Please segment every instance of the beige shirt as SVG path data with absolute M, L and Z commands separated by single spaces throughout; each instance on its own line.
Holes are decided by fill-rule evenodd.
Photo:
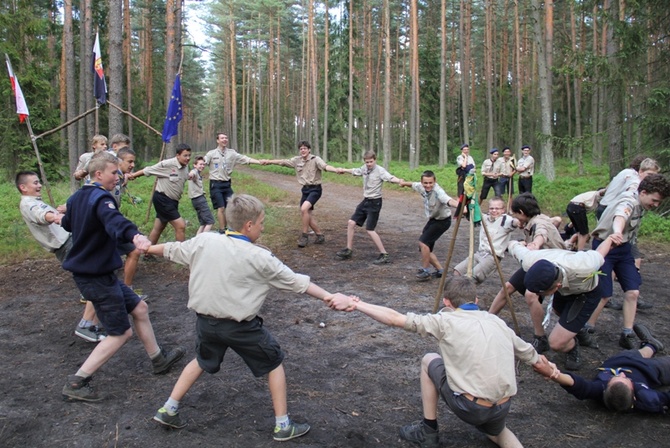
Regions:
M 640 182 L 640 177 L 638 172 L 631 168 L 626 168 L 618 173 L 610 182 L 607 186 L 605 194 L 600 203 L 604 206 L 608 206 L 616 202 L 618 197 L 625 191 L 637 191 Z
M 266 249 L 245 240 L 215 233 L 203 233 L 187 241 L 166 243 L 163 254 L 165 258 L 190 268 L 188 308 L 198 313 L 217 318 L 229 319 L 241 322 L 251 320 L 257 315 L 269 292 L 273 288 L 300 293 L 304 293 L 310 285 L 310 279 L 307 275 L 296 274 Z
M 46 214 L 50 212 L 57 213 L 55 209 L 41 200 L 41 197 L 28 196 L 22 195 L 20 203 L 20 212 L 31 233 L 41 246 L 47 250 L 53 252 L 62 247 L 64 243 L 69 239 L 70 233 L 66 231 L 59 225 L 55 223 L 49 223 L 46 219 Z
M 452 199 L 437 183 L 435 183 L 431 192 L 427 192 L 420 182 L 414 182 L 412 185 L 412 189 L 417 192 L 423 197 L 425 216 L 430 219 L 443 220 L 451 216 L 451 210 L 448 202 Z
M 514 159 L 510 158 L 509 160 L 505 160 L 504 158 L 499 158 L 498 161 L 500 161 L 500 172 L 501 176 L 510 177 L 514 171 Z
M 587 211 L 592 211 L 596 210 L 602 198 L 598 190 L 583 193 L 574 197 L 570 202 L 578 205 L 582 205 Z
M 485 176 L 488 174 L 490 175 L 493 174 L 500 174 L 501 164 L 499 163 L 500 159 L 497 159 L 495 162 L 489 158 L 482 163 L 481 174 L 486 178 L 496 178 L 494 177 Z
M 188 198 L 192 199 L 205 195 L 204 191 L 203 182 L 201 172 L 194 168 L 189 172 L 188 189 Z
M 522 167 L 526 168 L 525 170 L 519 173 L 519 177 L 525 178 L 533 176 L 534 172 L 534 160 L 532 156 L 528 155 L 529 156 L 523 156 L 518 160 L 517 165 L 516 163 L 517 168 Z
M 143 169 L 144 174 L 148 176 L 153 175 L 157 177 L 156 191 L 160 192 L 174 200 L 179 201 L 183 192 L 185 183 L 188 179 L 188 166 L 182 166 L 175 157 L 164 160 L 155 165 Z
M 364 198 L 371 199 L 381 198 L 383 182 L 390 182 L 394 176 L 381 166 L 377 165 L 369 171 L 366 165 L 361 166 L 363 167 L 351 169 L 354 176 L 363 176 Z
M 558 291 L 562 296 L 586 293 L 591 291 L 597 287 L 600 267 L 604 264 L 604 258 L 599 252 L 592 250 L 575 252 L 566 250 L 555 249 L 539 250 L 530 250 L 517 241 L 512 241 L 509 246 L 508 250 L 512 257 L 519 261 L 524 271 L 528 271 L 536 262 L 543 259 L 549 261 L 558 266 L 562 274 L 561 287 Z
M 240 154 L 235 150 L 231 148 L 227 148 L 222 152 L 218 147 L 208 152 L 205 156 L 205 162 L 209 169 L 209 179 L 219 181 L 230 181 L 233 170 L 237 163 L 244 164 L 251 164 L 251 158 L 245 155 Z
M 504 214 L 493 221 L 489 214 L 484 214 L 482 218 L 482 227 L 479 234 L 480 243 L 479 244 L 479 251 L 487 253 L 491 253 L 491 248 L 483 226 L 485 225 L 491 239 L 492 244 L 496 254 L 499 258 L 503 258 L 509 242 L 511 232 L 515 230 L 514 221 L 514 217 Z
M 530 219 L 523 228 L 526 243 L 531 243 L 536 236 L 542 236 L 545 241 L 541 249 L 565 249 L 565 244 L 558 230 L 549 217 L 543 214 L 539 214 Z
M 494 402 L 516 395 L 517 389 L 515 371 L 515 356 L 530 365 L 538 362 L 538 355 L 533 346 L 515 335 L 512 329 L 498 317 L 484 311 L 444 310 L 436 314 L 419 315 L 407 312 L 407 319 L 404 328 L 409 331 L 416 332 L 423 336 L 431 335 L 438 340 L 440 353 L 445 365 L 447 380 L 450 388 L 456 393 L 466 393 Z
M 327 164 L 324 160 L 317 156 L 310 154 L 306 160 L 300 156 L 296 156 L 290 159 L 281 160 L 279 165 L 294 168 L 300 185 L 321 185 L 322 179 L 322 171 L 326 170 Z
M 618 216 L 623 217 L 626 222 L 622 232 L 624 242 L 635 242 L 644 211 L 640 205 L 637 191 L 628 191 L 621 194 L 619 198 L 605 209 L 592 234 L 597 239 L 604 240 L 613 233 L 613 227 L 614 219 Z

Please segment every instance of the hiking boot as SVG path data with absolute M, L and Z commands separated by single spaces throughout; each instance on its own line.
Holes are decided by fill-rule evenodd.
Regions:
M 388 253 L 380 253 L 379 257 L 373 261 L 373 264 L 378 265 L 384 264 L 388 264 L 391 262 Z
M 417 280 L 421 281 L 425 281 L 430 280 L 432 276 L 431 275 L 426 269 L 419 269 L 416 275 Z
M 325 242 L 325 236 L 322 234 L 316 234 L 316 238 L 315 239 L 314 244 L 324 244 Z
M 593 348 L 599 348 L 597 340 L 595 336 L 595 329 L 591 328 L 585 328 L 580 329 L 576 336 L 579 344 L 581 346 Z
M 639 296 L 637 302 L 637 308 L 638 310 L 642 310 L 649 309 L 653 307 L 653 304 L 641 300 L 641 296 Z
M 168 413 L 166 408 L 163 407 L 158 410 L 156 414 L 152 419 L 165 426 L 172 427 L 170 428 L 180 429 L 186 426 L 186 423 L 183 423 L 180 417 L 178 412 L 173 415 L 171 415 Z
M 336 257 L 343 260 L 346 259 L 350 259 L 352 256 L 353 251 L 351 249 L 347 248 L 341 250 L 336 253 Z
M 81 401 L 96 402 L 102 399 L 94 390 L 90 384 L 92 377 L 85 378 L 75 375 L 69 375 L 62 391 L 63 399 L 66 401 Z
M 289 426 L 281 430 L 278 426 L 275 426 L 273 436 L 274 441 L 286 441 L 305 435 L 310 429 L 309 424 L 303 423 L 299 423 L 291 422 Z
M 162 374 L 167 373 L 172 366 L 174 364 L 183 357 L 184 353 L 183 349 L 179 347 L 175 348 L 175 349 L 168 351 L 162 348 L 160 354 L 156 358 L 152 359 L 153 374 Z
M 302 247 L 300 248 L 306 247 L 306 246 L 308 243 L 308 234 L 304 233 L 299 237 L 298 242 L 298 247 Z
M 431 275 L 432 278 L 437 279 L 441 278 L 443 274 L 443 271 L 439 270 L 436 270 L 432 272 Z
M 664 346 L 662 342 L 654 337 L 649 328 L 642 324 L 634 324 L 633 330 L 640 340 L 640 348 L 643 348 L 646 344 L 650 345 L 658 352 L 664 351 Z
M 542 336 L 534 336 L 533 340 L 531 343 L 537 352 L 539 354 L 543 353 L 549 350 L 550 348 L 546 334 Z
M 575 339 L 575 345 L 572 350 L 568 351 L 566 355 L 565 368 L 572 371 L 581 369 L 581 359 L 579 349 L 579 343 L 576 337 Z
M 418 421 L 400 428 L 399 432 L 402 439 L 416 444 L 422 448 L 435 448 L 439 447 L 439 431 L 434 430 L 426 425 L 425 425 L 423 421 Z
M 625 349 L 631 349 L 635 348 L 635 335 L 632 333 L 626 333 L 622 332 L 620 336 L 619 342 L 619 346 Z
M 107 335 L 105 329 L 94 325 L 84 328 L 78 326 L 73 334 L 89 342 L 99 342 L 106 338 Z
M 610 299 L 605 305 L 604 307 L 607 308 L 614 310 L 621 310 L 623 309 L 623 305 L 621 302 L 617 302 L 612 299 Z

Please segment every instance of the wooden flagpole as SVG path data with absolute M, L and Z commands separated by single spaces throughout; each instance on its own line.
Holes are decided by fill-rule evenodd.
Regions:
M 36 138 L 34 135 L 31 125 L 29 116 L 26 116 L 26 121 L 27 127 L 29 131 L 30 136 L 32 145 L 35 151 L 36 156 L 41 176 L 41 179 L 44 184 L 46 188 L 49 199 L 51 206 L 55 208 L 56 206 L 55 202 L 53 198 L 49 182 L 48 182 L 41 158 L 36 142 Z

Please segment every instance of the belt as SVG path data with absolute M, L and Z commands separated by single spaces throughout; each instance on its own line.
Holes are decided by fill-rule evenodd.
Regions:
M 489 408 L 496 406 L 501 405 L 509 401 L 511 397 L 506 397 L 494 403 L 484 399 L 476 397 L 468 393 L 464 393 L 460 395 L 462 396 L 478 405 Z

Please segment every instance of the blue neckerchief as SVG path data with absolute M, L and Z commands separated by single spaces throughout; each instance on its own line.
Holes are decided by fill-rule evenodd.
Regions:
M 230 237 L 239 239 L 244 240 L 248 242 L 251 242 L 250 238 L 238 232 L 227 229 L 225 233 L 225 235 Z
M 480 309 L 477 304 L 472 302 L 468 302 L 459 306 L 458 309 L 465 310 L 478 310 Z

